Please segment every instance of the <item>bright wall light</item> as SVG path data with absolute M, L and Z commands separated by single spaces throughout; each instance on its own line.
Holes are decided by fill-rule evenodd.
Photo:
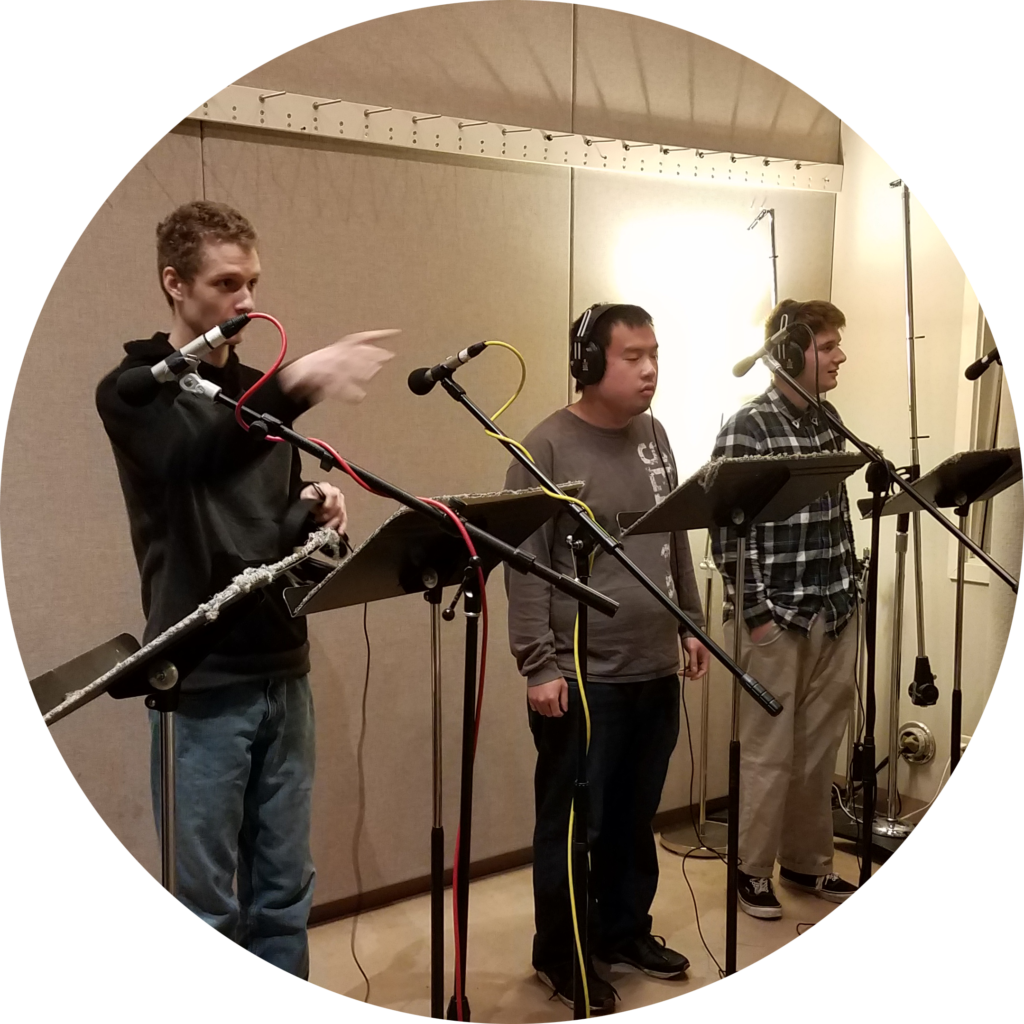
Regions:
M 749 230 L 751 212 L 697 209 L 690 211 L 677 210 L 630 220 L 621 230 L 614 249 L 614 277 L 617 293 L 653 312 L 659 345 L 659 383 L 653 410 L 666 429 L 676 457 L 681 481 L 708 460 L 721 422 L 747 400 L 765 389 L 769 373 L 760 363 L 739 380 L 732 375 L 731 366 L 763 344 L 763 322 L 771 307 L 771 242 L 766 223 Z

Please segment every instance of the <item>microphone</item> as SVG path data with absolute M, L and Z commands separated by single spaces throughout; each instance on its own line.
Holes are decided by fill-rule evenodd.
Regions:
M 250 320 L 249 314 L 241 314 L 227 320 L 191 341 L 164 359 L 152 366 L 141 366 L 124 371 L 117 380 L 116 389 L 118 395 L 127 405 L 142 406 L 155 399 L 161 384 L 174 382 L 197 366 L 202 355 L 215 349 L 242 330 Z
M 413 370 L 408 377 L 408 386 L 415 395 L 425 395 L 434 387 L 438 380 L 450 375 L 457 368 L 483 352 L 486 346 L 486 342 L 477 342 L 442 362 L 430 368 L 423 367 Z
M 789 331 L 788 316 L 784 313 L 782 327 L 768 340 L 762 348 L 750 356 L 744 358 L 733 367 L 732 372 L 735 377 L 742 377 L 762 358 L 770 353 L 771 348 Z
M 973 381 L 981 376 L 987 369 L 991 363 L 996 362 L 1001 363 L 997 348 L 993 348 L 992 350 L 967 367 L 964 372 L 966 379 Z

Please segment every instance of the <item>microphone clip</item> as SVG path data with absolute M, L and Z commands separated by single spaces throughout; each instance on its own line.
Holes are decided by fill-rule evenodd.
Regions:
M 463 577 L 451 602 L 441 613 L 442 619 L 449 622 L 454 620 L 457 607 L 465 592 L 467 585 L 474 581 L 478 570 L 483 563 L 478 555 L 470 558 L 464 572 Z M 466 615 L 470 616 L 474 614 L 471 609 L 467 608 Z

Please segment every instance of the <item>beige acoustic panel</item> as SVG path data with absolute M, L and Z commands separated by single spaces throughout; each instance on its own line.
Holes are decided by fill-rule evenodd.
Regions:
M 712 408 L 711 395 L 732 393 L 731 389 L 758 390 L 754 374 L 737 382 L 728 371 L 734 359 L 722 360 L 722 349 L 739 344 L 737 358 L 761 344 L 756 321 L 770 309 L 771 261 L 766 221 L 747 231 L 760 206 L 775 207 L 780 295 L 802 298 L 829 297 L 834 199 L 832 195 L 693 185 L 622 176 L 614 178 L 595 171 L 576 171 L 574 193 L 574 314 L 599 300 L 642 304 L 653 317 L 661 351 L 661 376 L 654 409 L 669 434 L 684 479 L 709 458 L 721 418 L 740 404 L 738 397 L 722 399 L 732 405 Z M 715 662 L 711 672 L 709 742 L 709 799 L 726 795 L 731 681 L 725 670 Z M 674 755 L 662 801 L 662 809 L 688 805 L 699 784 L 691 786 L 688 751 L 683 733 Z M 731 325 L 735 298 L 746 298 L 750 313 L 746 326 L 753 340 L 737 342 L 723 325 Z M 722 644 L 720 579 L 716 579 L 710 619 L 712 638 Z M 699 686 L 689 683 L 687 693 L 695 751 L 699 730 Z M 705 532 L 690 532 L 694 565 L 704 556 Z M 736 295 L 735 280 L 749 281 L 749 296 Z M 706 406 L 700 418 L 687 411 Z
M 239 80 L 239 84 L 397 107 L 510 124 L 532 125 L 569 132 L 572 84 L 571 46 L 572 14 L 571 5 L 496 0 L 485 3 L 462 3 L 423 8 L 368 21 L 325 36 L 276 58 Z
M 15 634 L 30 679 L 125 631 L 141 635 L 142 621 L 137 570 L 131 548 L 126 514 L 111 451 L 94 405 L 95 384 L 122 358 L 122 343 L 168 327 L 169 315 L 157 281 L 154 238 L 155 224 L 180 203 L 202 195 L 199 128 L 187 126 L 167 136 L 136 165 L 94 217 L 65 264 L 45 304 L 25 356 L 13 400 L 4 453 L 1 516 L 5 578 Z M 151 870 L 156 864 L 156 837 L 149 805 L 148 728 L 141 700 L 119 703 L 105 697 L 55 726 L 53 735 L 75 778 L 114 833 Z
M 568 277 L 569 175 L 562 169 L 510 167 L 452 159 L 422 160 L 335 143 L 204 126 L 207 196 L 235 204 L 253 219 L 260 233 L 263 273 L 257 305 L 280 318 L 290 333 L 290 353 L 304 353 L 353 331 L 396 326 L 404 332 L 390 345 L 397 355 L 371 384 L 369 397 L 358 407 L 326 402 L 299 420 L 298 427 L 335 445 L 347 458 L 418 494 L 461 493 L 500 488 L 509 458 L 439 387 L 423 398 L 411 395 L 405 381 L 412 368 L 435 363 L 475 340 L 497 338 L 518 345 L 530 365 L 526 391 L 502 422 L 516 438 L 560 404 L 566 388 L 565 350 Z M 319 873 L 318 904 L 428 873 L 431 779 L 428 607 L 420 595 L 370 605 L 368 619 L 372 651 L 364 756 L 365 799 L 358 878 L 351 856 L 361 801 L 356 761 L 365 660 L 360 609 L 322 613 L 310 621 L 319 746 L 313 847 Z M 525 716 L 524 686 L 508 653 L 500 573 L 490 587 L 493 616 L 488 683 L 478 762 L 473 859 L 528 846 L 531 839 L 533 750 Z M 462 680 L 462 616 L 444 627 L 445 818 L 450 857 L 457 813 Z M 481 406 L 492 412 L 516 389 L 519 366 L 509 352 L 492 349 L 459 371 L 459 379 Z M 363 540 L 395 506 L 346 483 L 353 540 Z M 254 365 L 267 366 L 277 350 L 273 330 L 261 324 L 250 330 L 240 354 Z M 307 479 L 323 478 L 317 466 L 307 465 Z
M 8 130 L 0 134 L 0 215 L 4 243 L 0 250 L 0 307 L 4 312 L 4 329 L 0 338 L 0 364 L 3 368 L 3 394 L 10 402 L 20 362 L 40 309 L 57 271 L 97 206 L 140 157 L 155 143 L 160 135 L 132 135 L 110 138 L 88 136 L 47 138 L 43 135 L 12 135 Z

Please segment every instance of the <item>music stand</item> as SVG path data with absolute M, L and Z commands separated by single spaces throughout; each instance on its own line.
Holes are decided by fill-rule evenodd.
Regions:
M 463 1019 L 469 1021 L 469 1008 L 465 993 L 474 742 L 474 713 L 476 705 L 477 631 L 481 600 L 475 563 L 471 565 L 465 544 L 454 529 L 401 508 L 392 515 L 320 584 L 286 589 L 285 599 L 296 616 L 422 592 L 430 607 L 433 781 L 433 811 L 431 837 L 431 1017 L 443 1019 L 444 961 L 443 907 L 444 873 L 444 836 L 442 808 L 440 617 L 452 618 L 460 593 L 463 598 L 466 623 L 457 901 L 461 958 L 458 966 Z M 537 488 L 439 499 L 468 521 L 516 547 L 558 512 L 563 503 Z M 501 560 L 492 548 L 482 548 L 478 554 L 485 577 Z M 441 590 L 458 582 L 460 589 L 448 610 L 440 613 Z M 582 482 L 560 485 L 569 495 L 579 494 Z M 450 1020 L 458 1017 L 454 995 L 447 1010 Z
M 837 453 L 716 459 L 702 467 L 653 509 L 645 513 L 622 513 L 618 518 L 624 535 L 725 528 L 734 532 L 736 543 L 736 558 L 733 661 L 740 665 L 746 543 L 748 529 L 757 524 L 787 519 L 835 487 L 869 460 L 862 454 Z M 726 975 L 736 971 L 740 760 L 739 719 L 740 682 L 734 676 L 729 764 L 727 859 Z
M 179 704 L 180 684 L 257 599 L 257 592 L 308 558 L 316 550 L 338 539 L 334 530 L 319 529 L 299 549 L 273 565 L 249 569 L 235 577 L 227 587 L 142 647 L 130 634 L 123 634 L 29 682 L 48 727 L 106 693 L 117 699 L 144 696 L 146 706 L 159 713 L 161 820 L 161 883 L 172 895 L 176 895 L 176 842 L 174 714 Z
M 952 507 L 958 517 L 960 533 L 966 533 L 968 512 L 972 504 L 988 500 L 1023 478 L 1020 447 L 961 452 L 949 457 L 916 482 L 917 491 L 939 508 Z M 950 775 L 959 762 L 961 750 L 962 672 L 962 654 L 966 547 L 958 540 L 957 551 L 956 601 L 953 687 L 951 698 Z M 890 724 L 889 789 L 886 820 L 876 819 L 873 831 L 880 834 L 891 834 L 893 824 L 899 825 L 905 836 L 913 826 L 899 821 L 895 815 L 896 788 L 895 781 L 897 760 L 899 756 L 897 726 L 899 690 L 891 696 L 893 715 Z M 883 503 L 881 515 L 902 515 L 917 509 L 917 503 L 906 494 L 896 494 Z M 865 500 L 857 503 L 861 512 L 865 514 Z M 871 509 L 871 501 L 867 500 L 867 514 Z

